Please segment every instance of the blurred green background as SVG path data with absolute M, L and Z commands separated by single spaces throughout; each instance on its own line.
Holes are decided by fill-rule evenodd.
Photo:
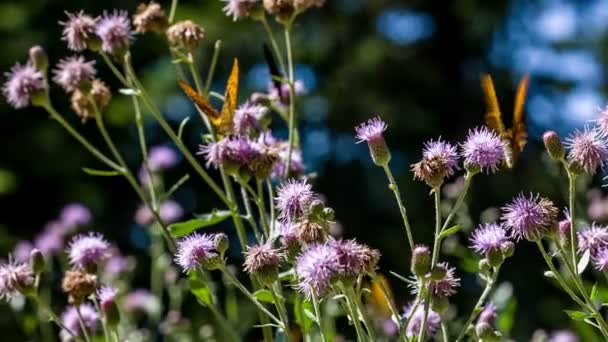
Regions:
M 531 140 L 516 169 L 475 179 L 466 211 L 459 219 L 467 231 L 481 221 L 496 217 L 496 211 L 489 208 L 502 206 L 520 191 L 541 192 L 563 206 L 565 177 L 544 155 L 540 137 L 545 129 L 553 129 L 564 135 L 593 117 L 603 101 L 608 22 L 608 1 L 499 1 L 459 0 L 449 1 L 329 0 L 324 9 L 307 12 L 296 22 L 294 44 L 298 78 L 302 79 L 308 91 L 301 104 L 302 145 L 308 172 L 316 172 L 315 187 L 335 210 L 346 237 L 354 237 L 382 251 L 381 271 L 407 273 L 409 261 L 401 220 L 382 170 L 372 165 L 366 146 L 354 144 L 353 126 L 377 114 L 389 124 L 386 137 L 394 156 L 391 165 L 403 192 L 417 240 L 431 243 L 433 222 L 432 200 L 425 185 L 414 181 L 408 167 L 420 157 L 423 142 L 440 136 L 455 143 L 463 140 L 468 129 L 482 123 L 484 108 L 479 83 L 480 72 L 492 72 L 507 120 L 510 112 L 516 83 L 525 71 L 533 75 L 527 109 Z M 13 110 L 4 102 L 0 102 L 0 248 L 5 256 L 19 239 L 30 239 L 69 202 L 82 202 L 93 210 L 95 226 L 130 253 L 145 253 L 146 237 L 132 219 L 139 203 L 126 182 L 118 178 L 94 178 L 82 172 L 81 167 L 100 167 L 85 151 L 40 109 Z M 536 249 L 529 243 L 519 243 L 515 256 L 503 266 L 500 291 L 507 313 L 500 323 L 515 340 L 527 340 L 536 329 L 575 329 L 562 310 L 572 306 L 564 295 L 543 278 L 543 265 Z M 81 9 L 93 14 L 115 8 L 134 12 L 138 1 L 76 1 L 4 0 L 0 5 L 0 70 L 8 70 L 13 63 L 26 60 L 28 47 L 38 43 L 46 49 L 52 62 L 71 54 L 59 38 L 65 9 L 72 12 Z M 222 2 L 214 0 L 180 1 L 177 19 L 191 18 L 206 29 L 206 41 L 198 57 L 204 75 L 215 40 L 222 39 L 223 46 L 214 89 L 220 91 L 232 57 L 240 58 L 242 72 L 241 101 L 253 91 L 265 90 L 268 82 L 261 45 L 267 38 L 261 26 L 250 20 L 234 22 L 221 12 Z M 176 78 L 164 40 L 150 34 L 137 37 L 132 49 L 134 65 L 170 120 L 176 127 L 185 116 L 193 116 L 186 131 L 190 147 L 195 150 L 203 130 L 192 107 L 176 88 Z M 113 88 L 114 100 L 106 115 L 110 130 L 135 171 L 139 166 L 139 155 L 129 99 L 117 93 L 118 85 L 102 62 L 98 61 L 100 76 Z M 463 272 L 472 268 L 466 233 L 446 242 L 445 257 L 458 265 L 463 287 L 455 298 L 460 314 L 468 314 L 481 289 L 475 274 Z M 202 213 L 219 204 L 204 184 L 194 177 L 174 196 L 189 213 Z M 69 100 L 57 86 L 52 89 L 55 105 L 91 140 L 102 143 L 93 126 L 81 124 L 69 108 Z M 145 125 L 151 145 L 171 144 L 152 120 Z M 399 303 L 404 305 L 411 297 L 404 284 L 389 276 Z M 183 163 L 167 176 L 174 181 L 191 170 Z M 0 327 L 8 328 L 14 321 L 3 306 Z M 146 266 L 143 261 L 136 271 L 145 285 Z M 580 214 L 585 214 L 586 198 L 581 193 Z M 276 135 L 285 136 L 285 129 L 277 125 Z M 599 177 L 591 184 L 602 184 Z

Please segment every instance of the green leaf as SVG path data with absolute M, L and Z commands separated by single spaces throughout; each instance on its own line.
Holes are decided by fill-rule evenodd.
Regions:
M 82 170 L 86 173 L 93 176 L 102 176 L 106 177 L 113 176 L 118 176 L 122 174 L 118 171 L 114 170 L 99 170 L 83 167 Z
M 310 310 L 306 308 L 304 308 L 304 313 L 308 318 L 314 322 L 317 322 L 317 319 L 314 313 Z
M 268 303 L 275 303 L 274 299 L 271 292 L 269 290 L 265 289 L 261 289 L 257 291 L 252 294 L 261 302 Z
M 454 234 L 460 230 L 460 225 L 456 225 L 454 226 L 449 228 L 445 230 L 439 235 L 439 239 L 442 239 Z
M 593 315 L 581 311 L 569 310 L 564 310 L 565 313 L 572 319 L 576 321 L 584 321 L 585 319 L 593 317 Z
M 588 265 L 590 260 L 590 249 L 587 249 L 579 261 L 577 266 L 577 270 L 578 274 L 582 274 L 584 272 Z
M 162 200 L 161 202 L 171 197 L 185 182 L 189 180 L 190 177 L 189 174 L 186 174 L 182 177 L 173 185 L 171 187 L 161 198 Z
M 189 276 L 189 280 L 190 290 L 201 303 L 206 306 L 211 306 L 213 301 L 210 290 L 206 284 L 200 279 L 200 275 L 196 272 L 191 272 Z
M 221 210 L 215 210 L 209 214 L 195 215 L 197 218 L 186 221 L 176 223 L 169 225 L 168 229 L 173 237 L 181 237 L 189 234 L 198 229 L 207 227 L 212 226 L 219 223 L 232 216 L 232 213 L 229 211 Z
M 595 283 L 592 288 L 591 290 L 590 297 L 591 300 L 595 300 L 598 294 L 598 283 Z
M 308 300 L 302 300 L 300 296 L 296 295 L 295 296 L 294 315 L 296 323 L 302 328 L 303 332 L 309 332 L 313 325 L 314 321 L 309 318 L 305 311 L 312 312 L 314 309 L 312 302 Z

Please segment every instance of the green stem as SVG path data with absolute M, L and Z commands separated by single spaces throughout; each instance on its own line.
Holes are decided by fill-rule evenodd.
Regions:
M 321 341 L 324 342 L 326 341 L 325 335 L 323 329 L 322 319 L 318 297 L 317 296 L 314 292 L 312 289 L 311 294 L 313 306 L 315 313 L 316 322 L 319 328 L 319 333 L 321 337 Z
M 169 24 L 172 24 L 174 20 L 175 15 L 178 3 L 178 0 L 172 0 L 171 4 L 169 17 L 168 20 Z
M 442 227 L 441 231 L 447 229 L 452 220 L 462 205 L 470 187 L 473 177 L 476 173 L 467 172 L 463 188 L 457 200 L 445 221 Z
M 274 35 L 272 29 L 269 24 L 266 18 L 265 14 L 263 14 L 260 18 L 259 20 L 262 24 L 268 36 L 275 55 L 279 63 L 281 70 L 282 74 L 285 75 L 286 71 L 285 63 L 282 55 Z
M 100 56 L 101 54 L 103 60 L 113 73 L 123 85 L 129 87 L 130 85 L 125 76 L 123 75 L 112 61 L 110 57 L 104 52 L 100 50 Z
M 570 251 L 572 259 L 572 264 L 577 278 L 578 274 L 577 265 L 578 264 L 576 251 L 577 245 L 575 222 L 574 218 L 575 216 L 575 187 L 576 175 L 572 174 L 566 167 L 569 183 L 569 198 L 570 224 Z
M 409 311 L 409 317 L 407 317 L 405 322 L 403 324 L 400 333 L 400 337 L 402 337 L 406 342 L 408 339 L 406 333 L 407 333 L 407 329 L 417 310 L 421 302 L 422 294 L 421 296 L 422 291 L 419 291 L 410 310 Z
M 89 337 L 88 329 L 85 323 L 81 313 L 79 305 L 75 305 L 75 309 L 77 313 L 78 318 L 81 330 L 84 336 L 85 341 L 87 342 L 91 342 L 90 335 Z
M 376 341 L 376 333 L 373 324 L 369 318 L 365 309 L 360 299 L 360 296 L 356 293 L 352 287 L 346 287 L 349 294 L 354 302 L 356 307 L 360 313 L 368 333 L 369 337 L 371 341 Z
M 42 312 L 43 312 L 48 316 L 49 320 L 56 324 L 60 328 L 67 332 L 73 338 L 79 340 L 78 336 L 72 331 L 63 324 L 61 320 L 53 311 L 48 304 L 44 302 L 38 297 L 30 297 Z
M 217 40 L 214 46 L 214 49 L 212 57 L 210 64 L 206 81 L 204 88 L 204 93 L 206 97 L 209 93 L 213 79 L 214 74 L 221 49 L 221 40 Z
M 379 284 L 384 298 L 388 304 L 391 311 L 392 316 L 396 318 L 397 322 L 396 322 L 399 329 L 400 331 L 401 329 L 401 322 L 399 312 L 393 300 L 389 295 L 388 288 L 387 290 L 384 283 L 377 275 L 373 275 L 373 280 L 378 284 Z
M 368 340 L 366 335 L 359 319 L 359 314 L 358 316 L 357 310 L 353 302 L 352 303 L 352 298 L 348 294 L 348 292 L 345 286 L 341 283 L 341 288 L 343 293 L 344 293 L 347 306 L 352 321 L 355 327 L 356 332 L 357 336 L 357 340 L 360 342 Z
M 281 292 L 280 286 L 281 286 L 279 281 L 277 281 L 270 290 L 271 293 L 276 306 L 277 311 L 285 329 L 284 332 L 285 337 L 285 341 L 287 342 L 291 341 L 291 338 L 289 328 L 289 323 L 287 311 L 284 305 L 284 302 L 282 297 L 277 294 Z
M 292 155 L 294 147 L 295 139 L 297 133 L 295 125 L 296 120 L 295 115 L 295 87 L 293 55 L 291 40 L 291 22 L 285 25 L 285 39 L 288 61 L 288 73 L 290 97 L 289 100 L 289 132 L 288 137 L 289 143 L 284 178 L 286 179 L 289 175 L 291 169 Z
M 259 228 L 253 216 L 249 198 L 247 191 L 243 185 L 241 185 L 241 193 L 243 200 L 243 201 L 247 216 L 247 220 L 252 228 L 256 237 L 256 239 L 260 244 L 263 240 L 262 236 L 260 233 Z
M 546 251 L 543 245 L 541 240 L 537 240 L 536 242 L 539 249 L 547 265 L 562 288 L 577 304 L 586 309 L 586 303 L 582 302 L 578 297 L 570 288 L 564 280 L 561 275 L 557 270 L 552 261 L 551 258 Z
M 245 295 L 260 311 L 270 318 L 273 322 L 287 330 L 287 329 L 279 319 L 273 314 L 261 303 L 257 299 L 234 275 L 227 270 L 225 266 L 222 266 L 218 269 L 223 272 L 227 279 Z
M 270 209 L 270 234 L 271 236 L 274 232 L 275 226 L 275 219 L 276 213 L 275 215 L 274 197 L 274 193 L 272 185 L 270 179 L 267 179 L 266 182 L 268 194 L 268 198 Z
M 414 248 L 414 240 L 412 235 L 411 228 L 407 214 L 407 212 L 402 200 L 398 186 L 388 165 L 389 164 L 382 166 L 389 180 L 389 188 L 393 191 L 401 214 L 409 245 L 412 252 Z
M 270 229 L 270 225 L 268 221 L 268 215 L 266 210 L 263 191 L 262 180 L 257 180 L 257 189 L 256 204 L 258 208 L 259 213 L 262 227 L 265 232 L 266 236 L 269 237 L 271 233 Z
M 448 342 L 449 340 L 449 333 L 447 327 L 447 326 L 443 320 L 442 320 L 440 324 L 441 325 L 442 335 L 443 342 Z
M 107 318 L 105 314 L 101 309 L 98 299 L 96 294 L 94 294 L 91 296 L 96 309 L 98 313 L 102 314 L 102 319 L 101 319 L 104 336 L 106 342 L 110 342 L 110 336 L 107 324 Z
M 485 302 L 491 291 L 495 283 L 500 269 L 500 265 L 494 269 L 491 278 L 486 280 L 486 284 L 484 289 L 473 309 L 469 317 L 465 323 L 463 327 L 456 340 L 456 342 L 461 341 L 464 337 L 469 326 L 478 315 L 480 313 L 479 310 Z

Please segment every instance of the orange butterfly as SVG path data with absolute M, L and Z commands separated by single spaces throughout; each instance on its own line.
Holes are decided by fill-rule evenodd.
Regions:
M 384 319 L 390 318 L 391 314 L 391 310 L 390 305 L 388 301 L 390 300 L 394 302 L 392 290 L 390 286 L 386 277 L 378 273 L 375 279 L 372 280 L 370 289 L 371 293 L 370 303 L 374 309 L 375 313 L 380 317 Z
M 220 113 L 211 106 L 210 102 L 184 81 L 178 80 L 179 85 L 187 96 L 191 99 L 198 109 L 209 117 L 210 121 L 219 134 L 225 135 L 230 134 L 233 128 L 233 117 L 237 106 L 237 102 L 239 78 L 239 69 L 238 60 L 235 58 L 227 83 L 224 96 L 224 102 Z
M 511 128 L 507 129 L 504 124 L 492 79 L 489 74 L 482 74 L 481 79 L 481 85 L 485 96 L 486 108 L 485 122 L 487 126 L 494 130 L 498 133 L 505 143 L 505 157 L 506 163 L 509 168 L 513 168 L 518 159 L 519 154 L 522 152 L 527 142 L 528 133 L 526 123 L 526 118 L 523 110 L 529 82 L 529 75 L 525 75 L 520 82 L 518 86 L 515 100 L 513 118 L 513 124 Z

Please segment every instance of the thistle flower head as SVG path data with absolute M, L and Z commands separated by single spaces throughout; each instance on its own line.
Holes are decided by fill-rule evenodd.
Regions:
M 282 253 L 272 245 L 272 242 L 267 242 L 261 244 L 249 247 L 247 251 L 244 266 L 245 271 L 252 275 L 256 276 L 260 281 L 262 283 L 268 286 L 271 286 L 278 276 L 278 272 L 282 257 Z
M 299 256 L 296 261 L 296 273 L 298 276 L 298 282 L 297 287 L 299 291 L 311 298 L 313 294 L 321 298 L 328 294 L 332 283 L 343 270 L 342 266 L 339 261 L 339 255 L 337 250 L 331 246 L 326 244 L 319 244 L 310 247 Z
M 548 340 L 548 342 L 579 342 L 579 338 L 572 331 L 566 330 L 559 330 L 552 333 L 551 334 Z
M 61 321 L 64 327 L 70 331 L 63 330 L 59 333 L 62 341 L 73 341 L 72 335 L 79 337 L 83 337 L 84 333 L 82 330 L 79 317 L 82 317 L 82 321 L 90 336 L 93 331 L 98 327 L 100 320 L 99 315 L 93 305 L 86 303 L 77 306 L 68 306 L 61 316 Z
M 263 4 L 266 11 L 271 14 L 277 16 L 280 18 L 286 18 L 290 16 L 294 11 L 294 5 L 293 0 L 263 0 Z
M 65 12 L 68 18 L 68 20 L 64 22 L 58 22 L 64 27 L 62 39 L 67 42 L 68 48 L 74 51 L 81 51 L 87 48 L 87 44 L 90 39 L 95 36 L 96 24 L 97 19 L 90 16 L 81 11 L 77 13 L 73 13 Z
M 97 291 L 97 298 L 98 296 L 100 306 L 103 311 L 107 311 L 107 309 L 115 303 L 116 297 L 118 293 L 117 289 L 111 286 L 103 286 L 98 290 Z
M 594 265 L 597 270 L 601 272 L 608 271 L 608 247 L 604 247 L 595 252 L 592 256 L 593 265 Z
M 234 129 L 237 134 L 241 134 L 245 135 L 252 131 L 262 131 L 262 125 L 261 121 L 268 111 L 268 107 L 257 104 L 247 102 L 237 108 L 234 114 L 233 122 L 234 124 Z
M 470 239 L 472 247 L 475 251 L 481 254 L 487 254 L 492 252 L 501 251 L 501 250 L 509 240 L 509 238 L 505 229 L 501 224 L 495 223 L 488 224 L 482 224 L 474 231 Z
M 505 226 L 509 229 L 516 240 L 520 240 L 524 238 L 530 241 L 535 241 L 541 238 L 545 234 L 549 232 L 556 226 L 558 210 L 549 199 L 536 195 L 531 194 L 528 198 L 522 193 L 517 196 L 513 201 L 502 208 L 502 217 Z
M 421 277 L 425 275 L 430 271 L 431 263 L 431 252 L 428 246 L 420 244 L 422 245 L 416 245 L 412 253 L 411 268 L 413 274 L 418 277 Z
M 608 228 L 603 226 L 592 224 L 591 226 L 583 229 L 581 229 L 577 232 L 578 244 L 578 251 L 582 254 L 588 250 L 593 254 L 594 254 L 600 250 L 608 247 Z
M 239 135 L 226 137 L 217 142 L 212 142 L 206 145 L 200 147 L 199 154 L 203 154 L 207 162 L 207 166 L 213 165 L 216 169 L 220 166 L 230 167 L 230 165 L 243 166 L 248 166 L 259 154 L 258 146 L 250 139 L 248 137 Z
M 332 240 L 328 244 L 337 251 L 338 261 L 343 270 L 342 272 L 345 276 L 354 277 L 374 272 L 377 268 L 377 264 L 380 258 L 380 252 L 365 245 L 357 243 L 355 240 Z
M 158 299 L 147 289 L 136 289 L 126 295 L 124 299 L 123 306 L 126 312 L 143 312 L 149 314 L 154 314 L 160 310 L 160 303 Z
M 312 186 L 307 183 L 307 178 L 300 179 L 302 180 L 289 179 L 278 188 L 276 200 L 278 209 L 280 214 L 280 218 L 283 218 L 289 221 L 295 221 L 304 214 L 308 210 L 309 206 L 316 197 L 315 193 L 312 190 Z
M 563 211 L 564 217 L 561 221 L 558 222 L 558 227 L 559 235 L 562 240 L 566 240 L 570 238 L 570 231 L 572 224 L 572 220 L 568 209 L 564 209 Z
M 596 172 L 597 168 L 603 166 L 604 162 L 608 157 L 608 142 L 602 136 L 598 130 L 585 127 L 585 130 L 576 130 L 571 136 L 566 139 L 566 146 L 569 150 L 568 155 L 568 162 L 577 164 L 585 173 L 593 174 Z
M 487 323 L 491 325 L 496 321 L 497 315 L 496 306 L 492 303 L 490 302 L 484 306 L 483 310 L 479 315 L 477 322 L 480 323 Z
M 20 109 L 26 107 L 32 102 L 32 98 L 47 91 L 47 85 L 43 73 L 35 68 L 33 64 L 29 62 L 23 65 L 18 63 L 13 66 L 9 72 L 5 73 L 7 79 L 3 86 L 2 91 L 8 103 L 16 109 Z
M 600 110 L 598 114 L 598 118 L 596 120 L 597 128 L 598 132 L 600 132 L 602 136 L 607 137 L 608 137 L 608 106 L 606 106 Z
M 223 9 L 223 10 L 227 16 L 232 16 L 234 21 L 236 21 L 240 19 L 245 18 L 249 16 L 251 11 L 256 5 L 261 0 L 223 0 L 226 4 Z
M 471 167 L 478 168 L 482 171 L 489 173 L 497 171 L 499 167 L 504 160 L 505 154 L 504 144 L 500 137 L 493 131 L 483 126 L 470 130 L 465 141 L 461 146 L 465 167 Z
M 421 302 L 416 308 L 413 304 L 408 305 L 404 311 L 404 314 L 402 320 L 406 321 L 410 318 L 409 324 L 405 327 L 406 331 L 406 337 L 411 338 L 419 335 L 421 329 L 425 314 L 424 303 Z M 429 309 L 427 318 L 426 327 L 426 336 L 430 338 L 436 333 L 439 328 L 441 321 L 440 315 L 431 309 Z
M 176 23 L 169 27 L 166 32 L 167 38 L 172 46 L 191 51 L 197 48 L 200 42 L 205 37 L 205 31 L 202 27 L 190 20 L 185 20 Z
M 162 33 L 167 28 L 168 22 L 163 9 L 158 3 L 152 1 L 147 4 L 142 3 L 137 8 L 136 14 L 133 15 L 133 24 L 135 27 L 137 33 L 144 33 L 149 31 Z
M 442 298 L 449 297 L 456 293 L 456 288 L 460 286 L 460 279 L 455 277 L 455 268 L 449 267 L 448 262 L 440 263 L 434 267 L 445 269 L 445 274 L 442 279 L 436 280 L 431 280 L 428 285 L 432 295 L 438 298 Z
M 436 141 L 430 141 L 424 144 L 423 159 L 419 162 L 412 165 L 412 170 L 414 173 L 414 178 L 425 182 L 432 187 L 437 187 L 443 184 L 446 177 L 451 176 L 458 167 L 458 155 L 455 147 L 452 145 L 441 140 L 441 138 Z
M 130 43 L 133 39 L 133 33 L 131 29 L 127 11 L 116 11 L 116 10 L 111 13 L 105 12 L 98 20 L 96 26 L 96 34 L 101 39 L 102 45 L 102 50 L 107 53 L 114 56 L 121 56 L 128 50 Z
M 101 233 L 90 233 L 88 234 L 81 234 L 74 237 L 71 241 L 67 249 L 68 257 L 70 264 L 76 267 L 86 269 L 90 267 L 93 267 L 105 260 L 110 256 L 110 245 Z
M 92 218 L 92 215 L 89 209 L 83 205 L 79 203 L 70 203 L 63 207 L 60 214 L 60 220 L 62 224 L 68 227 L 74 227 L 86 225 L 90 223 Z
M 81 119 L 84 124 L 89 118 L 95 117 L 95 107 L 96 105 L 97 110 L 101 111 L 107 107 L 111 100 L 112 94 L 108 86 L 102 81 L 96 78 L 92 83 L 89 93 L 84 92 L 77 88 L 72 94 L 71 99 L 71 107 L 74 111 Z M 95 106 L 94 107 L 91 97 L 94 100 Z
M 370 152 L 370 154 L 375 164 L 381 166 L 387 165 L 391 158 L 390 150 L 389 149 L 384 138 L 383 134 L 386 130 L 388 126 L 380 117 L 375 117 L 361 124 L 355 128 L 357 143 L 367 142 Z
M 95 293 L 97 285 L 97 277 L 79 269 L 74 269 L 72 270 L 67 270 L 64 275 L 62 281 L 62 291 L 69 295 L 70 303 L 77 305 L 80 305 L 88 295 Z
M 177 164 L 178 160 L 178 156 L 174 149 L 162 145 L 151 147 L 148 154 L 148 166 L 152 172 L 164 171 L 168 170 L 172 168 Z
M 77 89 L 85 89 L 89 87 L 95 76 L 97 71 L 94 67 L 95 61 L 85 61 L 84 56 L 71 56 L 60 61 L 54 71 L 54 76 L 53 80 L 67 92 L 71 92 Z
M 216 262 L 219 255 L 215 252 L 214 235 L 194 233 L 178 241 L 177 246 L 176 263 L 182 268 L 185 273 L 196 270 L 199 266 L 205 268 Z
M 35 276 L 33 271 L 29 263 L 10 260 L 6 263 L 0 264 L 0 299 L 11 300 L 16 294 L 23 293 L 34 286 Z

